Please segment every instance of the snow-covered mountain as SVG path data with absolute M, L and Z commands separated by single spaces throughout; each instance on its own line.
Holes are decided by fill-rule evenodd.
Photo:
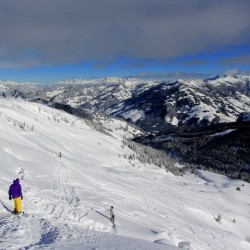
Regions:
M 45 86 L 34 89 L 34 85 L 29 89 L 27 85 L 23 86 L 19 85 L 14 87 L 24 92 L 28 98 L 33 99 L 40 98 L 48 101 L 67 104 L 77 108 L 87 109 L 94 113 L 97 112 L 104 112 L 110 115 L 116 116 L 131 122 L 148 131 L 159 131 L 164 130 L 170 126 L 174 126 L 189 125 L 193 126 L 200 125 L 206 125 L 211 123 L 230 122 L 236 121 L 240 114 L 250 112 L 250 76 L 236 76 L 222 75 L 211 79 L 203 80 L 180 80 L 173 82 L 160 82 L 154 81 L 144 82 L 134 79 L 112 78 L 98 79 L 98 84 L 88 84 L 84 85 L 70 84 L 66 85 L 64 84 Z
M 109 77 L 90 80 L 73 80 L 61 82 L 52 85 L 26 84 L 10 82 L 2 82 L 2 85 L 13 90 L 17 90 L 26 95 L 26 97 L 32 100 L 38 98 L 53 102 L 67 104 L 77 108 L 83 107 L 89 109 L 93 112 L 98 111 L 104 111 L 111 106 L 130 98 L 136 93 L 137 94 L 145 91 L 155 85 L 160 83 L 156 81 L 149 81 L 145 83 L 141 80 L 132 78 L 126 78 Z
M 98 249 L 102 250 L 119 249 L 163 249 L 167 250 L 180 248 L 196 250 L 217 249 L 239 249 L 246 250 L 250 248 L 250 221 L 249 212 L 250 184 L 237 180 L 232 180 L 227 177 L 199 170 L 195 175 L 188 172 L 183 176 L 176 176 L 162 168 L 140 162 L 123 156 L 134 154 L 123 142 L 123 138 L 116 120 L 109 122 L 110 135 L 101 133 L 88 126 L 84 120 L 61 111 L 36 103 L 26 101 L 19 97 L 15 98 L 1 85 L 0 92 L 6 92 L 7 97 L 0 96 L 0 182 L 0 249 Z M 9 213 L 13 208 L 13 201 L 9 201 L 7 192 L 12 180 L 20 177 L 24 198 L 23 203 L 24 215 L 18 216 Z M 108 208 L 114 205 L 116 220 L 116 227 L 110 226 Z M 62 157 L 58 157 L 58 152 L 62 152 Z M 177 169 L 184 167 L 176 164 Z
M 146 130 L 157 131 L 165 130 L 170 125 L 176 126 L 187 125 L 191 126 L 206 125 L 213 123 L 228 122 L 236 121 L 240 113 L 250 112 L 250 97 L 249 93 L 250 87 L 249 81 L 250 77 L 238 76 L 223 76 L 210 80 L 194 80 L 178 81 L 171 83 L 162 83 L 153 87 L 148 90 L 122 102 L 108 109 L 107 112 L 113 115 L 124 118 L 140 126 Z

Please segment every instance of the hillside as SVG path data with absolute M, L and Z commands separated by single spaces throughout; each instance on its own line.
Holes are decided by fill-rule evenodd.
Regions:
M 201 171 L 196 176 L 187 172 L 183 177 L 174 175 L 163 168 L 141 163 L 136 160 L 128 160 L 125 156 L 133 153 L 130 149 L 122 144 L 122 138 L 114 120 L 114 127 L 110 126 L 109 135 L 98 132 L 87 125 L 84 120 L 63 112 L 40 104 L 27 102 L 20 98 L 12 98 L 6 89 L 1 89 L 7 93 L 7 98 L 0 97 L 0 153 L 1 163 L 0 216 L 1 220 L 0 237 L 0 249 L 35 249 L 39 248 L 54 249 L 176 249 L 176 247 L 187 246 L 191 249 L 249 249 L 249 227 L 250 223 L 249 210 L 250 185 L 239 180 L 235 181 L 219 175 Z M 20 178 L 24 193 L 23 207 L 25 212 L 23 216 L 12 215 L 13 203 L 8 200 L 7 192 L 12 180 L 18 177 Z M 116 222 L 115 229 L 110 224 L 107 210 L 112 204 L 115 208 Z M 220 224 L 213 218 L 221 214 Z M 58 152 L 62 152 L 62 158 L 58 157 Z M 237 191 L 235 187 L 240 187 L 241 191 Z
M 191 127 L 186 126 L 174 128 L 154 134 L 141 135 L 135 138 L 135 141 L 164 151 L 185 164 L 195 164 L 189 167 L 206 169 L 207 170 L 226 175 L 232 178 L 238 178 L 250 182 L 250 121 L 240 121 L 229 123 L 212 124 L 207 126 Z M 242 116 L 243 120 L 247 116 Z

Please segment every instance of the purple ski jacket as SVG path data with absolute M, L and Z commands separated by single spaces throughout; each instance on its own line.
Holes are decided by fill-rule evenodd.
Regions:
M 22 196 L 22 190 L 21 186 L 19 182 L 19 179 L 15 179 L 17 180 L 14 180 L 12 185 L 10 186 L 9 191 L 9 197 L 14 199 L 19 197 Z

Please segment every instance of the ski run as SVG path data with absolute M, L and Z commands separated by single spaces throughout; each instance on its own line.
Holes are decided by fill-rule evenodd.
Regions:
M 217 250 L 221 249 L 244 250 L 250 249 L 250 184 L 237 180 L 232 180 L 224 176 L 199 170 L 196 175 L 187 172 L 184 176 L 175 176 L 164 169 L 135 162 L 131 164 L 123 155 L 129 155 L 132 150 L 121 145 L 123 138 L 116 128 L 108 135 L 95 131 L 81 119 L 40 104 L 28 102 L 21 99 L 0 96 L 0 249 L 97 249 L 129 249 L 140 249 L 144 250 L 159 249 L 171 250 L 179 248 L 197 250 Z M 15 178 L 20 179 L 23 191 L 23 215 L 13 215 L 13 201 L 8 200 L 8 188 Z M 110 224 L 109 208 L 114 205 L 115 225 Z M 119 121 L 113 120 L 110 125 L 110 129 L 119 127 Z M 61 152 L 61 157 L 57 156 Z

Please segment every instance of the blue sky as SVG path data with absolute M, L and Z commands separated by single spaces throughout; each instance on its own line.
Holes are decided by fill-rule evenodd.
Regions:
M 0 29 L 1 33 L 0 48 L 0 80 L 39 82 L 49 83 L 64 80 L 79 78 L 85 79 L 110 76 L 131 77 L 136 77 L 148 79 L 161 79 L 206 77 L 218 74 L 230 73 L 249 74 L 250 56 L 250 0 L 189 0 L 185 1 L 179 0 L 129 0 L 125 1 L 107 0 L 101 2 L 97 0 L 70 0 L 39 0 L 35 1 L 27 0 L 19 1 L 9 0 L 0 2 Z

